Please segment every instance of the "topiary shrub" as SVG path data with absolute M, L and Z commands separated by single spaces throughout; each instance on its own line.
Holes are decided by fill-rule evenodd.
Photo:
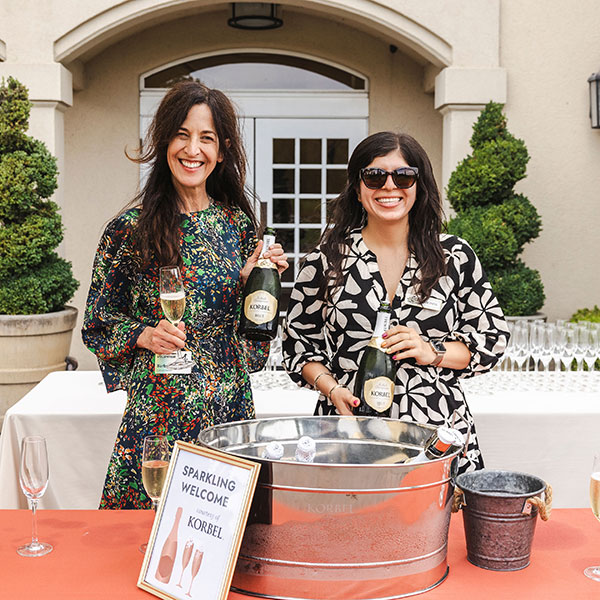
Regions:
M 448 232 L 467 240 L 480 259 L 505 314 L 518 316 L 535 314 L 543 306 L 545 299 L 542 281 L 539 272 L 526 267 L 518 257 L 525 244 L 538 237 L 541 230 L 541 219 L 536 209 L 524 195 L 515 193 L 513 189 L 516 183 L 525 177 L 529 156 L 523 141 L 514 137 L 506 128 L 506 121 L 501 104 L 490 102 L 482 112 L 474 127 L 470 142 L 473 152 L 462 161 L 451 175 L 446 192 L 448 200 L 456 212 L 456 216 L 447 223 Z
M 26 135 L 31 105 L 29 101 L 27 88 L 11 76 L 6 83 L 3 79 L 0 85 L 0 314 L 40 314 L 61 310 L 72 297 L 79 283 L 73 278 L 71 264 L 58 256 L 55 251 L 64 236 L 58 205 L 49 199 L 57 187 L 57 171 L 56 160 L 42 142 Z

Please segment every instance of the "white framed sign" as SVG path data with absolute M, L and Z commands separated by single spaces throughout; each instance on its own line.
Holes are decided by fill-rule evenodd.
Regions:
M 223 600 L 227 598 L 258 476 L 260 465 L 216 450 L 176 440 L 166 479 L 137 586 L 161 598 L 169 600 Z

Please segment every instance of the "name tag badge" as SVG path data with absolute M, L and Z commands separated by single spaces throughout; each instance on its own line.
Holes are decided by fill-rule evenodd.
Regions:
M 180 351 L 179 355 L 175 352 L 164 355 L 155 355 L 155 365 L 154 374 L 190 374 L 194 363 L 191 357 L 191 351 Z
M 430 297 L 425 302 L 421 303 L 417 295 L 413 293 L 408 293 L 405 302 L 405 304 L 432 311 L 437 312 L 441 310 L 443 303 L 441 299 Z

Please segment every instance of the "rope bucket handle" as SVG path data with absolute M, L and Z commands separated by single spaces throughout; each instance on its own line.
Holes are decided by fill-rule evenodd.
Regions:
M 544 501 L 541 497 L 537 496 L 529 498 L 525 501 L 525 505 L 529 505 L 531 507 L 537 507 L 540 517 L 543 521 L 547 521 L 550 516 L 552 508 L 552 487 L 547 483 L 544 493 Z M 451 508 L 451 512 L 456 513 L 467 504 L 466 503 L 463 492 L 459 487 L 455 487 L 454 491 L 453 500 Z
M 543 521 L 547 521 L 550 517 L 551 512 L 552 508 L 552 495 L 553 497 L 552 487 L 547 483 L 544 493 L 544 500 L 538 496 L 531 497 L 526 500 L 526 504 L 537 507 L 539 512 L 540 517 Z

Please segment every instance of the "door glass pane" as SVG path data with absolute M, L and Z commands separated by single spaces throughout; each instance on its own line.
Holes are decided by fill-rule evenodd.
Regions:
M 321 139 L 300 139 L 300 160 L 301 164 L 321 164 Z
M 293 252 L 294 246 L 294 229 L 288 229 L 276 228 L 276 239 L 282 246 L 286 252 Z
M 284 271 L 281 276 L 281 280 L 284 284 L 286 282 L 290 283 L 294 283 L 294 259 L 288 258 L 289 268 Z
M 348 139 L 327 139 L 327 164 L 347 164 L 348 160 Z
M 300 193 L 321 194 L 321 169 L 300 169 Z
M 273 139 L 273 164 L 293 164 L 295 161 L 295 156 L 294 139 L 283 139 Z
M 319 229 L 300 229 L 300 252 L 309 252 L 313 247 L 317 245 L 321 233 Z
M 273 205 L 273 223 L 294 223 L 294 198 L 274 198 L 272 203 Z
M 273 193 L 294 193 L 294 169 L 273 169 Z
M 300 199 L 300 223 L 320 223 L 321 219 L 321 199 Z
M 285 314 L 287 311 L 292 290 L 292 288 L 282 288 L 280 296 L 279 307 L 280 315 L 281 313 Z
M 327 169 L 326 182 L 327 194 L 338 194 L 342 191 L 346 181 L 346 169 Z

